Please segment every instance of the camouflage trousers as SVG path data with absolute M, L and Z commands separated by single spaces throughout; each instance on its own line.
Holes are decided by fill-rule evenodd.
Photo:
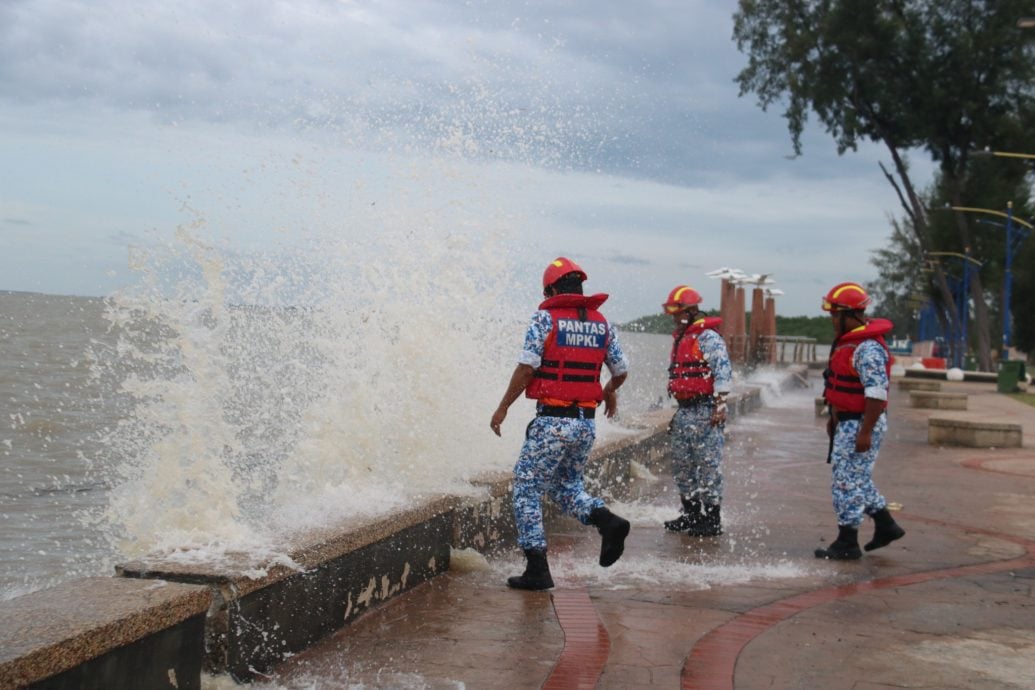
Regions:
M 681 496 L 694 498 L 707 505 L 720 505 L 723 497 L 724 479 L 721 469 L 725 439 L 723 426 L 711 426 L 712 404 L 707 403 L 690 407 L 678 408 L 670 425 L 672 474 Z
M 882 414 L 875 425 L 871 437 L 871 446 L 869 450 L 861 453 L 855 451 L 856 437 L 861 425 L 861 420 L 846 420 L 837 425 L 831 454 L 833 507 L 840 525 L 858 528 L 864 520 L 864 514 L 871 514 L 886 507 L 886 500 L 878 491 L 871 478 L 881 443 L 887 431 L 887 416 Z
M 595 422 L 590 420 L 541 416 L 535 418 L 529 425 L 525 441 L 514 469 L 513 502 L 519 544 L 522 549 L 542 549 L 547 546 L 543 523 L 542 498 L 545 491 L 564 513 L 576 517 L 584 524 L 588 524 L 588 516 L 593 509 L 604 506 L 604 501 L 588 494 L 584 487 L 583 472 L 595 439 Z

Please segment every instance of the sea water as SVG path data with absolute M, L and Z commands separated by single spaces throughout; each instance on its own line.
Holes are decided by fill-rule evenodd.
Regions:
M 0 596 L 8 598 L 79 576 L 112 574 L 114 563 L 152 553 L 186 561 L 217 561 L 231 552 L 250 552 L 256 563 L 284 561 L 293 534 L 392 511 L 432 493 L 473 493 L 470 477 L 512 467 L 531 406 L 525 400 L 515 404 L 498 440 L 487 425 L 510 376 L 533 303 L 502 317 L 497 293 L 449 268 L 458 252 L 479 250 L 458 245 L 437 260 L 432 250 L 420 254 L 432 272 L 470 292 L 463 303 L 420 278 L 417 265 L 395 267 L 407 281 L 383 268 L 364 278 L 359 268 L 368 258 L 358 251 L 342 263 L 358 272 L 355 282 L 316 300 L 317 291 L 294 285 L 287 293 L 310 297 L 306 308 L 279 304 L 268 280 L 228 287 L 231 275 L 262 275 L 258 259 L 246 267 L 190 235 L 182 236 L 179 265 L 195 265 L 177 282 L 179 295 L 147 281 L 106 299 L 0 292 L 0 518 Z M 663 400 L 669 337 L 649 334 L 619 334 L 634 370 L 621 394 L 619 420 L 598 422 L 601 438 L 627 432 L 638 416 Z M 364 280 L 380 285 L 412 285 L 407 301 L 361 287 Z

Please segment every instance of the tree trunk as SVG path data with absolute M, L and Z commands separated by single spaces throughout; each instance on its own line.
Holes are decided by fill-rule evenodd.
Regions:
M 900 199 L 909 217 L 922 252 L 926 255 L 930 250 L 930 243 L 928 237 L 928 227 L 923 205 L 920 201 L 909 176 L 907 168 L 898 151 L 897 147 L 886 135 L 883 140 L 892 157 L 896 171 L 908 197 L 908 202 L 903 198 L 892 176 L 885 171 L 886 176 L 899 194 Z M 955 301 L 944 272 L 939 262 L 933 262 L 935 282 L 944 303 L 946 315 L 950 322 L 950 328 L 946 333 L 959 332 L 960 326 L 959 316 Z M 950 340 L 950 354 L 955 361 L 957 345 L 954 338 Z
M 984 291 L 980 275 L 975 272 L 970 284 L 971 294 L 975 307 L 975 330 L 979 371 L 993 371 L 990 336 L 990 321 L 987 304 L 984 297 Z
M 970 291 L 970 296 L 974 304 L 974 333 L 976 338 L 977 362 L 980 371 L 993 371 L 991 354 L 990 323 L 988 308 L 984 295 L 983 283 L 979 274 L 976 270 L 969 283 Z M 971 245 L 969 224 L 962 213 L 954 213 L 960 240 L 965 253 L 969 254 L 968 249 Z M 953 178 L 952 185 L 953 205 L 958 206 L 964 206 L 960 191 L 960 185 L 957 178 Z M 943 171 L 943 175 L 948 175 L 948 171 Z M 964 266 L 963 271 L 969 270 Z

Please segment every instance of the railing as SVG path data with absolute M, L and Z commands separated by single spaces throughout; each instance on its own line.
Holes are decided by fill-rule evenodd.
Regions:
M 775 363 L 809 363 L 817 360 L 817 339 L 803 336 L 776 336 L 769 338 L 762 337 L 761 346 L 768 349 L 770 357 L 769 361 Z

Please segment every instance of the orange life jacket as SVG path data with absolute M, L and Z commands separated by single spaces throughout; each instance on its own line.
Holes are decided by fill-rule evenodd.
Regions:
M 546 339 L 540 367 L 535 372 L 535 377 L 525 392 L 527 397 L 555 404 L 560 402 L 598 402 L 604 399 L 600 379 L 601 368 L 606 357 L 609 335 L 608 321 L 597 309 L 609 296 L 605 294 L 587 295 L 563 294 L 546 299 L 539 308 L 549 311 L 552 321 L 552 328 Z
M 853 364 L 854 353 L 859 344 L 866 340 L 876 340 L 887 353 L 888 347 L 883 336 L 892 330 L 893 325 L 889 320 L 876 318 L 868 321 L 864 326 L 844 334 L 835 340 L 831 352 L 827 369 L 824 373 L 824 398 L 833 407 L 840 412 L 864 413 L 865 403 L 864 387 Z M 890 355 L 886 367 L 890 378 Z M 885 409 L 888 401 L 884 401 Z
M 682 330 L 673 333 L 674 341 L 670 357 L 668 393 L 679 400 L 714 394 L 714 376 L 704 357 L 698 342 L 699 335 L 706 330 L 715 330 L 723 323 L 720 317 L 705 317 L 699 319 Z

